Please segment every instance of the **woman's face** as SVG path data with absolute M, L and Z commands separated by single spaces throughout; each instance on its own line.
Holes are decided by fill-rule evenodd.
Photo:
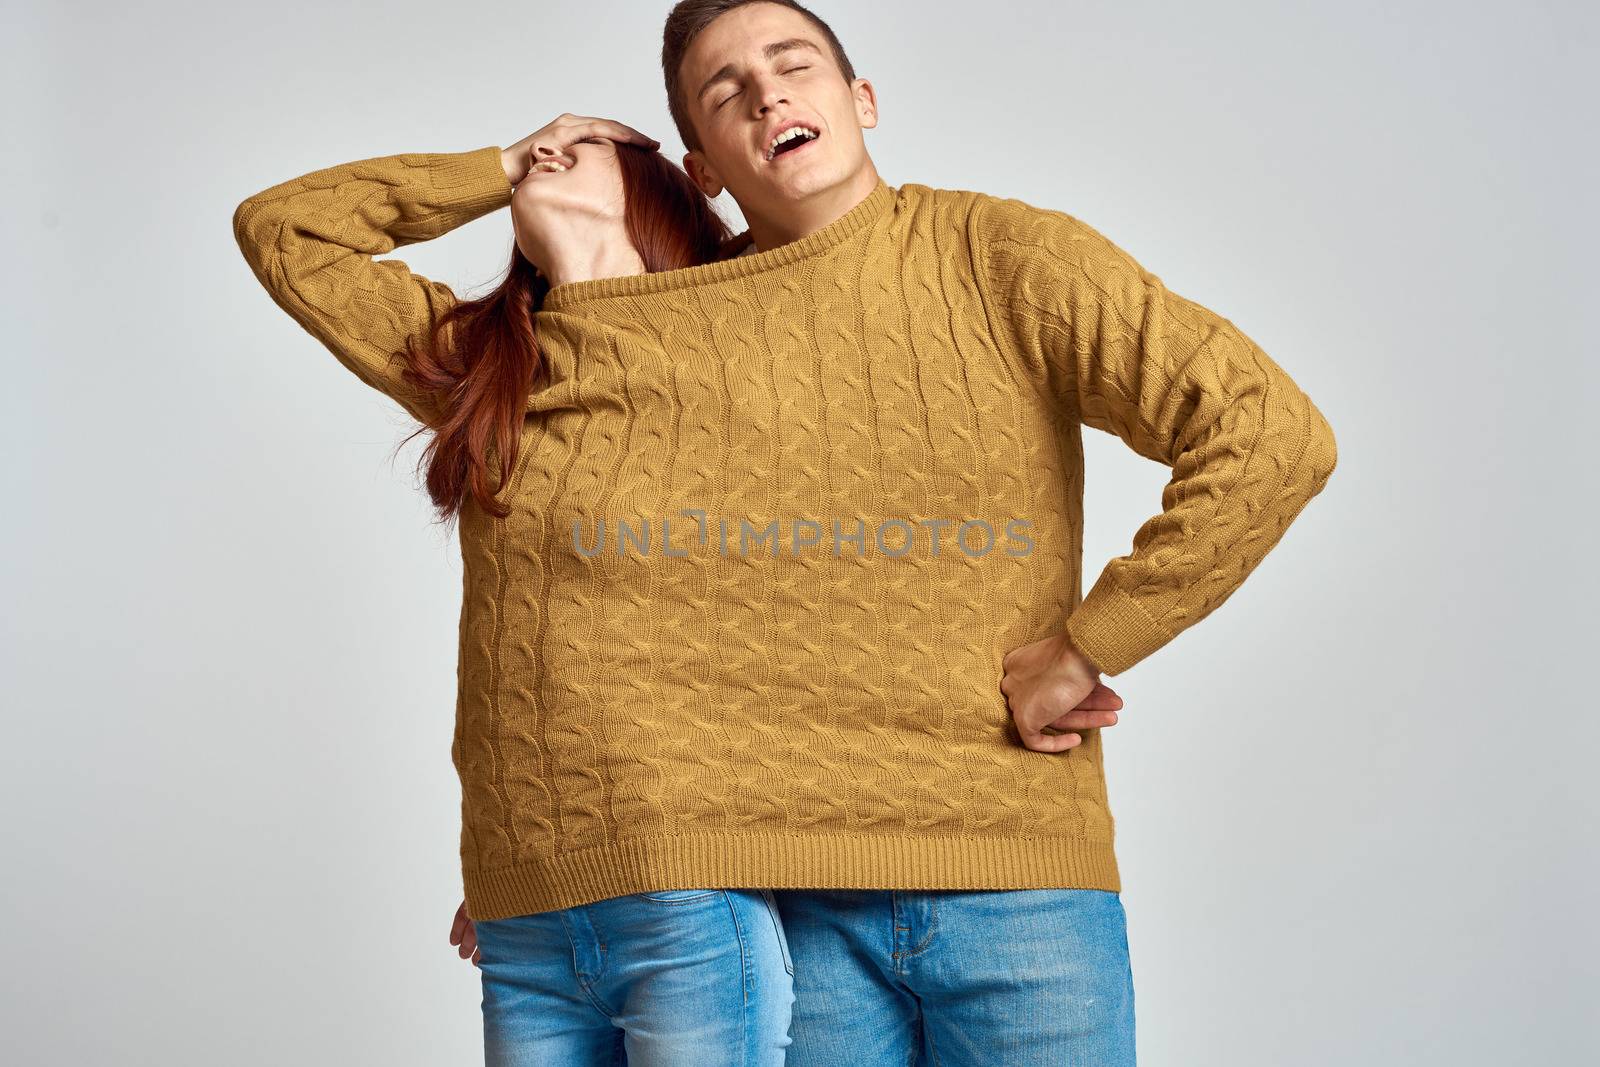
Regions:
M 517 246 L 523 255 L 547 276 L 555 259 L 563 254 L 568 242 L 592 242 L 609 239 L 624 231 L 625 195 L 617 147 L 610 139 L 596 136 L 572 144 L 561 157 L 543 157 L 565 166 L 563 170 L 548 163 L 535 166 L 514 190 L 511 206 Z

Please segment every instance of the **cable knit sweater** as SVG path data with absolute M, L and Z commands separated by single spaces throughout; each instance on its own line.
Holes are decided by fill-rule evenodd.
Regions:
M 800 240 L 692 268 L 560 284 L 534 317 L 549 375 L 530 394 L 504 521 L 468 502 L 458 527 L 464 565 L 454 757 L 462 788 L 460 855 L 469 914 L 491 920 L 630 893 L 701 887 L 831 887 L 933 889 L 1120 888 L 1098 728 L 1063 753 L 1039 753 L 1021 744 L 999 686 L 1004 654 L 1062 629 L 1106 675 L 1124 673 L 1225 602 L 1329 478 L 1337 455 L 1330 425 L 1297 384 L 1232 321 L 1174 293 L 1114 243 L 1074 216 L 1007 197 L 882 181 L 851 210 Z M 497 145 L 466 152 L 398 154 L 325 168 L 266 189 L 237 206 L 232 227 L 246 259 L 273 299 L 361 379 L 419 415 L 438 402 L 402 382 L 396 353 L 455 299 L 448 287 L 373 256 L 445 233 L 510 202 Z M 1082 593 L 1082 426 L 1107 432 L 1172 471 L 1159 510 Z

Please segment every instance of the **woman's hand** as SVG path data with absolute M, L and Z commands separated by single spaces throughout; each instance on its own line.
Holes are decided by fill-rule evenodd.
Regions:
M 502 150 L 502 164 L 510 184 L 516 186 L 522 182 L 533 165 L 543 159 L 557 159 L 570 165 L 572 161 L 566 150 L 568 146 L 589 137 L 600 136 L 616 142 L 633 143 L 652 150 L 661 148 L 661 143 L 622 123 L 608 119 L 564 113 L 544 127 Z
M 465 960 L 469 956 L 475 967 L 480 965 L 481 955 L 478 949 L 475 928 L 467 913 L 465 900 L 463 900 L 456 914 L 451 928 L 450 943 L 459 946 L 458 955 Z

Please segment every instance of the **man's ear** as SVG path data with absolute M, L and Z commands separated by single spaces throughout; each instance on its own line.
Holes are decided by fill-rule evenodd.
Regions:
M 691 179 L 707 198 L 713 199 L 720 195 L 723 189 L 719 179 L 706 165 L 698 152 L 692 149 L 683 156 L 683 168 Z
M 853 84 L 853 94 L 856 113 L 860 127 L 864 129 L 876 128 L 878 121 L 878 111 L 876 101 L 875 89 L 869 80 L 859 77 Z

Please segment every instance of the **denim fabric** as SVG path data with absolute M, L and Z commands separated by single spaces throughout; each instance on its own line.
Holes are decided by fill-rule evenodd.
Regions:
M 481 956 L 486 1064 L 490 1067 L 963 1067 L 1126 1066 L 1135 1065 L 1134 998 L 1124 910 L 1118 893 L 1087 889 L 973 891 L 696 889 L 631 895 L 549 912 L 475 923 Z
M 474 923 L 480 951 L 486 1067 L 776 1067 L 783 1065 L 793 1002 L 793 965 L 773 898 L 765 889 L 693 889 L 629 895 L 565 909 Z
M 1118 893 L 1088 889 L 963 891 L 845 890 L 774 890 L 797 972 L 788 1067 L 1067 1067 L 1131 1067 L 1135 1062 L 1134 995 L 1123 905 Z

